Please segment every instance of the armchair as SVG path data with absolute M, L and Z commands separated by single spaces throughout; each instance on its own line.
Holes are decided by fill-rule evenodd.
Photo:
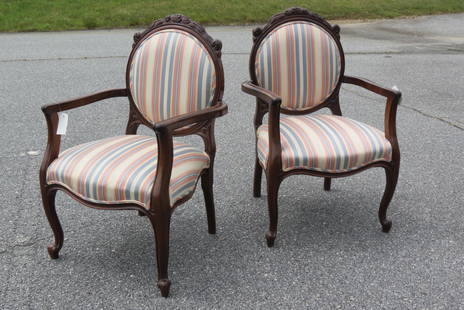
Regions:
M 253 29 L 253 45 L 250 57 L 249 68 L 251 80 L 242 84 L 242 91 L 256 97 L 256 109 L 254 123 L 256 134 L 256 154 L 253 193 L 255 197 L 261 197 L 261 180 L 263 169 L 267 179 L 268 209 L 270 220 L 269 229 L 266 234 L 267 246 L 273 247 L 277 232 L 278 210 L 278 190 L 282 181 L 292 175 L 302 174 L 323 177 L 325 190 L 330 191 L 331 179 L 352 175 L 373 167 L 383 167 L 386 173 L 386 187 L 380 205 L 378 215 L 383 231 L 388 232 L 391 228 L 392 222 L 386 218 L 388 206 L 394 193 L 398 177 L 400 164 L 400 153 L 396 133 L 396 112 L 401 96 L 400 91 L 382 87 L 363 79 L 344 75 L 345 60 L 340 40 L 340 29 L 337 25 L 333 26 L 319 16 L 301 8 L 292 8 L 273 16 L 263 28 Z M 384 132 L 368 125 L 342 116 L 339 101 L 339 92 L 342 83 L 355 84 L 386 98 Z M 311 113 L 326 107 L 331 110 L 332 115 Z M 268 123 L 263 125 L 263 117 L 268 112 Z
M 134 34 L 134 43 L 127 64 L 125 88 L 109 90 L 78 99 L 43 106 L 42 110 L 45 116 L 48 128 L 48 142 L 40 170 L 40 184 L 43 204 L 47 218 L 53 231 L 55 240 L 47 249 L 51 259 L 57 259 L 63 244 L 63 231 L 55 209 L 55 197 L 58 190 L 63 191 L 82 204 L 92 208 L 112 210 L 136 210 L 150 220 L 155 234 L 158 280 L 158 286 L 163 297 L 167 297 L 170 289 L 168 269 L 170 220 L 175 208 L 190 199 L 200 178 L 205 200 L 209 234 L 215 234 L 216 230 L 213 194 L 213 171 L 216 149 L 214 133 L 214 119 L 227 113 L 227 107 L 222 101 L 224 86 L 224 76 L 221 58 L 221 42 L 210 37 L 200 25 L 181 15 L 174 15 L 155 21 L 145 32 Z M 82 144 L 60 152 L 61 136 L 57 134 L 59 118 L 58 113 L 114 97 L 128 97 L 130 110 L 126 134 Z M 194 146 L 176 141 L 175 136 L 197 134 L 203 139 L 205 146 L 204 151 Z M 137 129 L 141 124 L 153 129 L 156 137 L 137 135 Z

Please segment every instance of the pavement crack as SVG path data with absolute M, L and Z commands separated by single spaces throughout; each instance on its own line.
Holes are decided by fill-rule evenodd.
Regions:
M 103 59 L 113 59 L 126 58 L 129 56 L 120 56 L 116 55 L 114 56 L 93 56 L 71 57 L 65 57 L 43 58 L 24 58 L 10 59 L 6 59 L 0 60 L 0 63 L 21 62 L 30 62 L 47 61 L 51 61 L 72 60 L 82 60 Z
M 460 125 L 443 117 L 433 115 L 411 106 L 401 103 L 399 106 L 408 110 L 416 112 L 424 116 L 443 122 L 456 128 L 460 130 L 464 131 L 464 125 Z M 354 94 L 363 98 L 366 98 L 372 100 L 373 98 L 356 91 L 348 89 L 344 87 L 343 86 L 343 90 Z
M 464 131 L 464 125 L 462 126 L 455 123 L 446 119 L 446 118 L 441 117 L 430 114 L 413 107 L 407 105 L 401 104 L 400 103 L 400 107 L 407 108 L 405 109 L 411 110 L 420 114 L 424 116 L 438 120 L 443 122 L 454 127 L 463 131 Z
M 446 49 L 433 51 L 435 50 L 408 51 L 363 51 L 345 52 L 345 55 L 418 55 L 416 54 L 425 55 L 437 55 L 460 54 L 464 54 L 464 49 L 459 48 L 447 47 Z M 52 61 L 63 61 L 78 60 L 121 59 L 126 59 L 129 57 L 126 55 L 114 55 L 112 56 L 92 56 L 70 57 L 61 57 L 39 58 L 25 58 L 5 59 L 1 59 L 0 63 L 31 62 Z M 223 55 L 238 55 L 249 56 L 249 52 L 223 52 Z

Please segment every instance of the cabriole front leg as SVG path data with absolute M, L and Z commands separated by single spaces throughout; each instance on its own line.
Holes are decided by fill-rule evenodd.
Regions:
M 59 256 L 59 252 L 63 244 L 64 236 L 62 228 L 56 212 L 55 200 L 56 196 L 56 190 L 47 191 L 43 189 L 42 194 L 42 199 L 45 212 L 49 223 L 52 229 L 54 236 L 55 242 L 48 246 L 48 250 L 49 256 L 53 259 L 57 259 Z
M 386 233 L 390 231 L 392 224 L 391 220 L 387 220 L 387 210 L 392 198 L 395 191 L 396 186 L 398 178 L 399 170 L 397 167 L 391 167 L 385 168 L 386 178 L 386 184 L 385 191 L 381 200 L 380 207 L 378 212 L 379 220 L 382 226 L 382 231 Z
M 280 184 L 280 179 L 273 177 L 268 177 L 267 184 L 268 205 L 269 219 L 270 220 L 269 225 L 269 229 L 265 236 L 266 238 L 268 247 L 273 247 L 277 232 L 278 214 L 278 192 Z
M 155 236 L 156 254 L 157 260 L 158 280 L 157 285 L 163 297 L 168 297 L 171 283 L 168 277 L 169 244 L 170 216 L 170 214 L 166 215 L 158 214 L 149 214 L 149 218 L 154 230 Z

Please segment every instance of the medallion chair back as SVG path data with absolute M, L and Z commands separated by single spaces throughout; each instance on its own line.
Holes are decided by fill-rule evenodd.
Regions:
M 256 109 L 254 123 L 256 134 L 256 156 L 254 180 L 254 197 L 261 196 L 261 178 L 263 168 L 267 178 L 268 205 L 270 220 L 269 230 L 266 234 L 267 243 L 269 247 L 273 246 L 277 229 L 278 207 L 278 191 L 281 181 L 290 175 L 303 174 L 324 177 L 324 190 L 330 190 L 331 178 L 348 176 L 373 167 L 382 167 L 386 170 L 387 183 L 378 214 L 384 232 L 389 232 L 392 223 L 386 219 L 386 212 L 396 186 L 400 162 L 400 154 L 396 134 L 395 123 L 397 107 L 401 96 L 400 91 L 384 88 L 364 79 L 344 75 L 345 59 L 339 36 L 340 28 L 336 25 L 332 26 L 319 16 L 301 8 L 292 8 L 273 16 L 263 28 L 253 29 L 253 45 L 250 57 L 249 69 L 251 80 L 242 84 L 243 91 L 256 97 Z M 355 84 L 386 98 L 384 132 L 365 124 L 342 116 L 339 101 L 339 91 L 342 83 Z M 310 113 L 325 108 L 331 109 L 332 115 L 312 114 Z M 268 112 L 268 124 L 263 124 L 263 117 Z
M 156 21 L 144 32 L 136 34 L 127 67 L 125 88 L 105 91 L 85 97 L 42 107 L 48 126 L 48 141 L 40 172 L 40 185 L 45 212 L 54 234 L 55 242 L 47 248 L 51 258 L 56 259 L 63 244 L 63 232 L 55 210 L 55 197 L 57 190 L 63 191 L 79 202 L 91 208 L 114 210 L 136 210 L 150 220 L 155 233 L 158 279 L 158 283 L 162 296 L 167 297 L 169 293 L 168 264 L 170 219 L 175 208 L 190 199 L 200 177 L 205 200 L 209 234 L 215 234 L 215 215 L 213 197 L 213 167 L 215 154 L 214 119 L 227 113 L 227 107 L 222 101 L 224 86 L 224 76 L 221 58 L 221 42 L 210 37 L 200 25 L 181 15 L 173 15 Z M 112 97 L 128 97 L 130 111 L 126 134 L 75 146 L 60 153 L 60 135 L 57 135 L 58 113 Z M 204 140 L 205 150 L 176 141 L 173 137 L 196 134 Z M 156 137 L 136 135 L 138 125 L 145 125 L 154 130 Z

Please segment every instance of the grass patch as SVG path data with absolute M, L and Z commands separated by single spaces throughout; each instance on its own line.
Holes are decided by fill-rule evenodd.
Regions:
M 464 0 L 458 0 L 299 0 L 154 0 L 4 0 L 0 0 L 0 31 L 4 32 L 23 31 L 40 31 L 84 29 L 139 27 L 146 26 L 156 19 L 175 13 L 180 13 L 188 16 L 194 20 L 206 25 L 221 25 L 255 23 L 262 23 L 268 20 L 270 16 L 292 6 L 299 6 L 304 7 L 328 19 L 356 19 L 391 18 L 406 16 L 464 12 Z

